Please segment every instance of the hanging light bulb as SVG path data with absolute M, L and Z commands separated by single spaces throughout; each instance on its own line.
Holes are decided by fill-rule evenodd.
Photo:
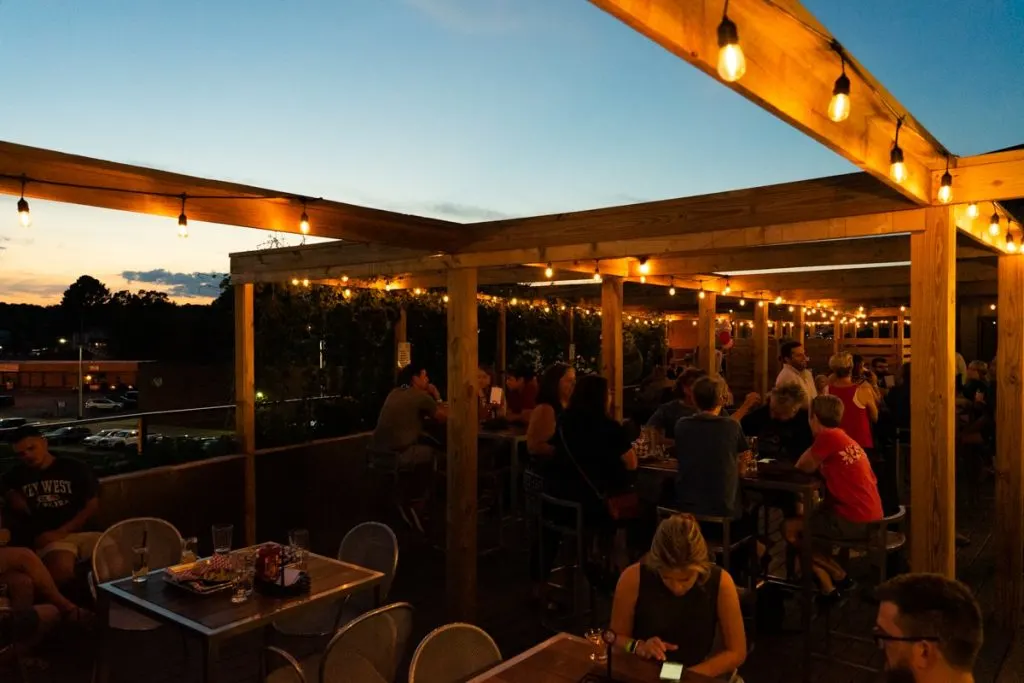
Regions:
M 1005 236 L 1005 248 L 1007 252 L 1011 253 L 1015 253 L 1017 250 L 1017 246 L 1015 242 L 1012 234 L 1008 226 L 1007 232 Z
M 676 289 L 674 286 L 674 277 L 670 282 L 670 287 L 668 291 L 669 295 L 671 296 L 675 296 L 676 294 Z
M 184 192 L 181 196 L 181 212 L 178 218 L 178 238 L 188 238 L 188 220 L 185 211 L 185 204 L 187 196 Z
M 905 312 L 906 310 L 906 306 L 902 305 L 900 307 L 900 312 Z
M 903 122 L 902 118 L 897 120 L 896 129 L 893 146 L 890 153 L 890 177 L 898 183 L 902 183 L 906 179 L 907 175 L 903 151 L 898 144 L 899 132 Z
M 729 295 L 731 292 L 731 288 L 730 281 L 727 279 L 723 292 L 724 295 Z
M 794 306 L 789 306 L 788 308 L 788 312 L 793 313 L 795 309 Z
M 782 304 L 783 303 L 783 299 L 781 296 L 777 296 L 775 300 L 775 304 L 778 305 Z
M 758 303 L 758 307 L 762 307 L 763 308 L 765 304 L 764 300 L 759 300 Z
M 298 286 L 300 282 L 298 278 L 292 278 L 291 283 L 294 286 Z
M 22 226 L 26 228 L 31 226 L 31 218 L 29 204 L 24 196 L 25 187 L 27 180 L 23 175 L 22 180 L 22 187 L 21 196 L 17 204 L 17 211 L 19 216 L 19 220 Z
M 347 283 L 349 281 L 349 277 L 346 275 L 342 275 L 341 280 L 343 283 Z
M 727 17 L 728 0 L 724 1 L 722 20 L 717 29 L 717 35 L 719 50 L 717 65 L 717 70 L 721 79 L 727 82 L 734 82 L 738 80 L 745 74 L 746 68 L 745 58 L 742 49 L 739 44 L 738 31 L 736 24 Z
M 600 273 L 599 266 L 599 264 L 596 264 L 593 276 L 594 281 L 598 282 L 602 282 L 602 277 Z
M 646 277 L 645 275 L 641 275 L 640 278 L 640 282 L 641 284 L 645 284 L 646 282 Z
M 972 202 L 973 203 L 968 204 L 966 211 L 968 217 L 972 219 L 977 218 L 979 214 L 977 204 Z
M 301 234 L 306 235 L 310 232 L 310 225 L 308 216 L 306 210 L 306 199 L 303 197 L 302 202 L 303 210 L 301 214 L 300 219 L 299 225 Z
M 343 297 L 347 299 L 351 297 L 351 291 L 348 287 L 343 290 Z
M 845 73 L 845 56 L 840 51 L 841 67 L 842 71 L 840 76 L 835 81 L 831 99 L 828 109 L 828 115 L 831 120 L 838 123 L 844 121 L 849 117 L 851 105 L 850 101 L 851 81 Z M 842 50 L 836 44 L 834 47 L 837 51 Z
M 548 279 L 552 278 L 554 273 L 553 268 L 551 263 L 549 262 L 546 267 L 544 273 L 545 273 L 545 277 L 550 278 Z
M 739 301 L 739 305 L 740 307 L 744 307 L 745 305 L 745 299 L 742 299 L 742 297 Z
M 649 274 L 650 268 L 649 262 L 647 257 L 642 257 L 639 261 L 639 266 L 638 271 L 643 275 Z
M 302 280 L 302 284 L 304 287 L 308 287 L 310 284 L 310 280 L 308 279 L 304 279 Z
M 995 210 L 995 206 L 993 203 L 993 213 L 990 218 L 989 230 L 989 234 L 993 236 L 997 236 L 1000 232 L 1000 218 L 997 211 Z
M 698 294 L 699 299 L 701 299 L 701 300 L 705 299 L 705 292 L 701 284 L 701 288 Z
M 952 177 L 949 171 L 949 157 L 947 154 L 946 161 L 946 169 L 940 180 L 940 187 L 937 193 L 937 198 L 940 203 L 947 204 L 952 200 Z

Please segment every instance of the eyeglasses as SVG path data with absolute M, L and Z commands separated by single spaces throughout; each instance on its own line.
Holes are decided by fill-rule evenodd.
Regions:
M 872 636 L 878 648 L 883 649 L 886 642 L 939 642 L 939 637 L 919 636 L 897 636 L 891 635 L 877 627 L 872 630 Z

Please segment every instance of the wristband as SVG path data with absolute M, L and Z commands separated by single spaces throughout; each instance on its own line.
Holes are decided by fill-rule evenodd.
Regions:
M 640 640 L 630 639 L 626 646 L 626 651 L 629 653 L 635 653 L 641 642 Z

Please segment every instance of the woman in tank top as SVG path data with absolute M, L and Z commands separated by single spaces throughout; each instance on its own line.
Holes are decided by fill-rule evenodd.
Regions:
M 627 568 L 620 578 L 615 591 L 610 628 L 616 634 L 616 645 L 643 658 L 681 662 L 690 671 L 712 677 L 730 677 L 746 658 L 746 642 L 737 589 L 730 575 L 711 563 L 706 545 L 697 522 L 692 515 L 679 514 L 665 520 L 658 526 L 650 551 L 642 561 Z M 713 651 L 716 640 L 721 643 L 720 648 Z
M 876 394 L 871 385 L 865 382 L 858 383 L 853 380 L 852 373 L 854 364 L 852 355 L 847 352 L 838 352 L 830 358 L 829 365 L 833 375 L 825 390 L 826 394 L 834 395 L 840 399 L 844 406 L 841 428 L 870 455 L 874 445 L 872 430 L 874 424 L 878 419 L 878 410 Z

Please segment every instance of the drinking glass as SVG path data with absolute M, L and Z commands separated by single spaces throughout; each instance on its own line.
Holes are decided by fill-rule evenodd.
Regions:
M 294 553 L 296 561 L 300 570 L 305 570 L 307 557 L 310 545 L 309 532 L 305 529 L 294 529 L 289 531 L 288 536 L 289 545 Z
M 218 555 L 223 555 L 227 554 L 231 551 L 233 535 L 233 524 L 213 524 L 212 530 L 214 553 Z
M 589 655 L 590 661 L 601 662 L 607 661 L 607 646 L 603 639 L 603 630 L 599 628 L 593 628 L 586 631 L 584 635 L 586 639 L 594 646 L 595 651 Z
M 236 552 L 231 555 L 231 565 L 234 576 L 231 603 L 238 604 L 247 601 L 253 593 L 254 587 L 255 565 L 255 553 L 244 550 Z
M 141 544 L 132 547 L 133 555 L 132 582 L 138 584 L 145 583 L 148 579 L 149 568 L 148 565 L 148 545 L 142 545 Z
M 181 560 L 182 564 L 195 562 L 198 558 L 198 539 L 195 537 L 191 537 L 183 539 L 182 544 Z

